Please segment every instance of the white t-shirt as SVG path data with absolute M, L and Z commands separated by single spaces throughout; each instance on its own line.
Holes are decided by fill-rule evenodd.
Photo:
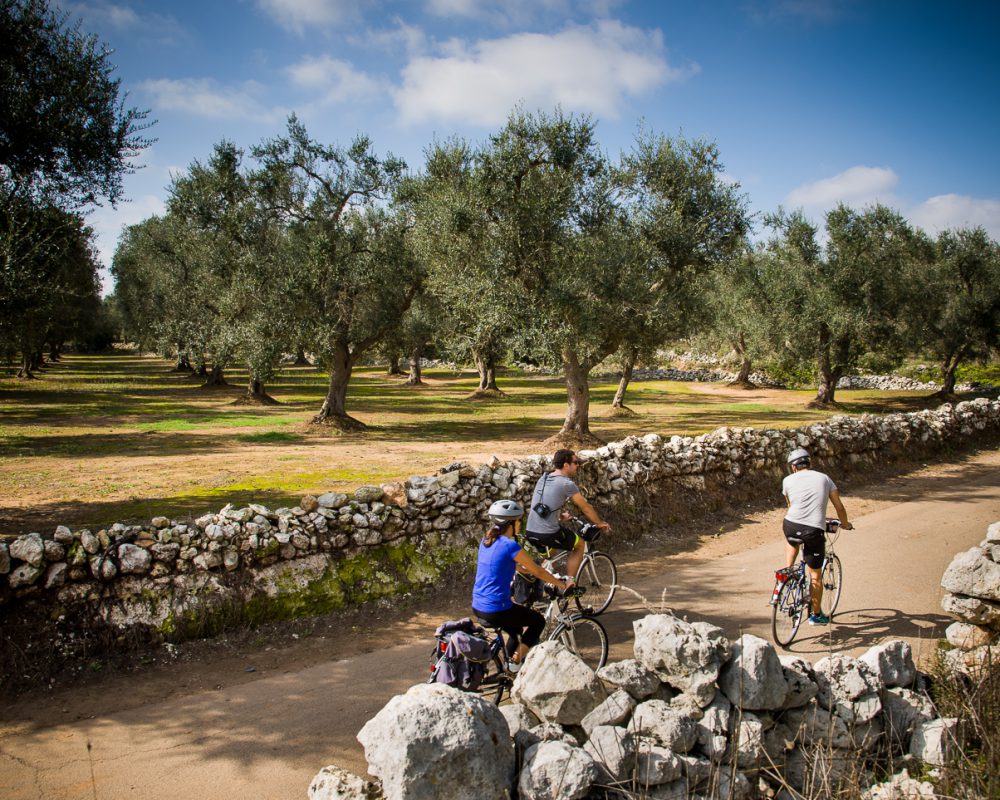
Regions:
M 830 493 L 837 490 L 836 484 L 825 474 L 808 468 L 791 474 L 783 479 L 782 492 L 789 501 L 789 508 L 784 518 L 791 522 L 805 525 L 822 530 L 826 530 L 827 508 Z

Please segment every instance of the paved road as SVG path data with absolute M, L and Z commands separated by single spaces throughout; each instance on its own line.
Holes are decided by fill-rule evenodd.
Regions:
M 426 671 L 427 635 L 386 650 L 220 689 L 149 703 L 68 724 L 42 726 L 15 719 L 0 725 L 0 796 L 8 800 L 67 799 L 222 800 L 304 798 L 310 778 L 325 764 L 335 763 L 363 774 L 366 767 L 354 734 L 393 694 L 403 691 Z M 899 482 L 866 488 L 878 510 L 856 517 L 857 531 L 844 533 L 836 546 L 845 566 L 845 588 L 836 624 L 829 629 L 803 628 L 793 650 L 814 659 L 832 650 L 858 653 L 887 638 L 907 637 L 918 654 L 929 653 L 948 622 L 940 610 L 940 576 L 954 554 L 979 542 L 988 524 L 1000 518 L 1000 452 L 990 451 L 973 458 L 964 468 L 901 490 Z M 769 537 L 767 543 L 722 556 L 717 548 L 625 564 L 619 579 L 656 604 L 662 596 L 675 613 L 720 624 L 734 637 L 745 631 L 769 637 L 769 596 L 774 565 L 782 560 L 783 544 Z M 604 617 L 613 642 L 612 659 L 630 656 L 631 622 L 646 612 L 641 602 L 626 594 Z M 780 510 L 746 525 L 777 531 Z M 120 707 L 118 697 L 108 696 L 106 708 Z M 762 539 L 760 529 L 743 538 Z M 740 530 L 726 536 L 739 540 Z

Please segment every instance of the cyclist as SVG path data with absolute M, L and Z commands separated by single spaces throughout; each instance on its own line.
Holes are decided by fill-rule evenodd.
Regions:
M 812 625 L 827 625 L 830 621 L 829 617 L 822 613 L 821 604 L 823 591 L 822 578 L 822 568 L 825 552 L 825 536 L 828 500 L 834 505 L 842 528 L 848 530 L 853 529 L 836 486 L 827 475 L 810 467 L 810 453 L 805 448 L 796 448 L 786 457 L 792 473 L 783 479 L 782 488 L 788 507 L 783 523 L 783 530 L 787 544 L 786 552 L 788 569 L 794 566 L 800 545 L 792 542 L 793 538 L 801 543 L 803 555 L 810 581 L 810 615 L 807 622 Z
M 574 480 L 581 462 L 571 449 L 558 449 L 553 456 L 554 470 L 545 474 L 539 479 L 533 492 L 531 509 L 527 522 L 526 538 L 530 543 L 539 548 L 570 551 L 567 560 L 567 573 L 572 576 L 576 575 L 585 553 L 586 543 L 573 532 L 562 526 L 573 516 L 567 511 L 559 511 L 567 499 L 573 502 L 586 518 L 604 532 L 610 531 L 610 525 L 602 519 L 583 495 Z
M 493 526 L 485 534 L 479 546 L 476 573 L 472 596 L 472 608 L 475 614 L 489 624 L 498 627 L 507 634 L 507 655 L 511 671 L 517 672 L 530 647 L 538 643 L 546 620 L 541 613 L 530 608 L 514 604 L 511 598 L 511 584 L 516 568 L 564 591 L 575 583 L 572 579 L 561 581 L 533 560 L 515 540 L 525 510 L 514 500 L 505 499 L 494 502 L 487 511 Z

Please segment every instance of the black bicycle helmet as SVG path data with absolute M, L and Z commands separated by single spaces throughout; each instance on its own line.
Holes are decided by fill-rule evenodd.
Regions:
M 787 462 L 791 465 L 797 467 L 809 466 L 810 462 L 810 454 L 806 449 L 801 447 L 793 450 L 787 457 Z
M 488 510 L 488 515 L 491 521 L 499 525 L 520 519 L 524 514 L 524 509 L 517 501 L 510 499 L 502 499 L 494 502 Z

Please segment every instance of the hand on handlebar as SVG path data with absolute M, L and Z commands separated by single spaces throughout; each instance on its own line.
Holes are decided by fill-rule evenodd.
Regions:
M 854 530 L 854 526 L 851 522 L 847 522 L 845 523 L 841 523 L 840 528 L 846 530 Z

